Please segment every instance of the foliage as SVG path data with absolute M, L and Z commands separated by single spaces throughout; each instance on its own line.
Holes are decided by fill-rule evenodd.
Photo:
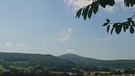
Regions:
M 72 71 L 72 69 L 77 69 L 75 68 L 80 69 L 86 71 L 91 71 L 89 70 L 93 71 L 98 70 L 100 67 L 100 70 L 102 70 L 106 71 L 110 68 L 120 68 L 124 69 L 129 68 L 135 68 L 135 60 L 99 60 L 91 58 L 82 57 L 77 55 L 71 54 L 67 54 L 57 57 L 50 55 L 31 54 L 15 53 L 0 53 L 0 58 L 2 62 L 1 64 L 0 62 L 0 69 L 4 68 L 5 69 L 9 69 L 26 70 L 40 70 L 57 71 L 61 71 L 65 72 L 69 71 L 68 72 Z M 24 58 L 21 58 L 22 57 Z M 107 68 L 104 68 L 105 67 Z
M 68 74 L 63 72 L 64 73 L 52 73 L 48 71 L 43 70 L 41 71 L 33 71 L 31 70 L 27 71 L 21 70 L 13 69 L 10 71 L 4 72 L 0 72 L 0 76 L 70 76 Z
M 33 54 L 29 54 L 17 53 L 0 53 L 0 61 L 1 61 L 0 65 L 4 65 L 2 66 L 6 69 L 14 68 L 19 69 L 25 69 L 25 70 L 29 69 L 42 70 L 44 69 L 54 71 L 69 71 L 73 68 L 75 64 L 73 62 L 66 60 L 57 58 L 57 57 L 50 55 Z
M 94 1 L 90 4 L 82 8 L 81 8 L 77 11 L 76 16 L 78 18 L 82 15 L 85 21 L 86 20 L 88 16 L 89 20 L 94 12 L 95 15 L 98 11 L 99 7 L 100 6 L 104 8 L 106 8 L 107 5 L 112 6 L 115 4 L 115 0 L 92 0 Z M 120 22 L 111 23 L 109 19 L 106 19 L 106 23 L 103 24 L 103 26 L 107 26 L 107 32 L 109 32 L 110 30 L 111 34 L 112 34 L 115 29 L 115 32 L 118 34 L 120 34 L 120 33 L 122 30 L 122 28 L 125 33 L 128 28 L 131 34 L 135 33 L 134 32 L 135 22 L 133 19 L 135 15 L 132 17 L 127 18 L 127 20 L 128 21 Z M 135 4 L 135 0 L 124 0 L 124 3 L 126 7 L 133 7 Z M 110 27 L 111 25 L 112 27 L 111 28 L 113 29 L 110 29 Z
M 72 54 L 64 54 L 66 55 L 62 55 L 58 57 L 60 58 L 72 61 L 72 62 L 76 63 L 77 66 L 79 66 L 79 68 L 87 70 L 91 70 L 96 69 L 96 66 L 100 67 L 103 66 L 101 67 L 106 67 L 111 68 L 109 67 L 114 68 L 118 68 L 116 69 L 120 68 L 124 68 L 122 69 L 129 68 L 135 68 L 135 60 L 99 60 L 91 58 L 84 57 Z

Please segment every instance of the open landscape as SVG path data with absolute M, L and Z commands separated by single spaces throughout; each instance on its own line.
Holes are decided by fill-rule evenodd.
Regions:
M 0 0 L 0 76 L 135 76 L 135 0 Z
M 0 55 L 0 76 L 4 76 L 7 74 L 9 74 L 11 76 L 15 76 L 16 74 L 20 74 L 24 75 L 29 76 L 34 76 L 33 73 L 37 76 L 39 74 L 40 76 L 44 76 L 47 74 L 48 74 L 47 76 L 56 76 L 57 73 L 58 75 L 59 76 L 69 76 L 70 74 L 73 76 L 84 76 L 101 75 L 107 75 L 105 76 L 112 75 L 134 75 L 135 73 L 135 60 L 100 60 L 86 57 L 78 56 L 80 55 L 70 54 L 66 54 L 59 56 L 48 55 L 38 54 L 14 53 L 5 53 L 1 52 Z

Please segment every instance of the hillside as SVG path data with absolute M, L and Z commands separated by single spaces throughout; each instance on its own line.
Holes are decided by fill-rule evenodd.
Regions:
M 72 68 L 75 64 L 73 62 L 66 60 L 57 58 L 57 57 L 50 55 L 33 54 L 15 53 L 0 53 L 0 64 L 4 66 L 5 67 L 7 67 L 7 65 L 16 67 L 16 66 L 24 68 L 26 67 L 30 67 L 38 69 L 41 68 L 39 69 L 44 68 L 50 70 L 57 70 L 57 71 L 61 70 L 61 69 L 66 71 L 67 70 L 71 70 Z
M 73 68 L 79 67 L 84 70 L 89 70 L 94 68 L 94 69 L 101 67 L 117 68 L 135 68 L 135 60 L 100 60 L 92 58 L 84 57 L 78 55 L 72 54 L 65 54 L 57 57 L 50 55 L 34 54 L 15 53 L 0 53 L 0 66 L 2 66 L 6 69 L 10 68 L 25 69 L 45 69 L 51 71 L 71 71 L 72 67 Z
M 135 68 L 135 60 L 100 60 L 86 57 L 78 56 L 80 55 L 70 54 L 65 54 L 57 57 L 59 58 L 69 60 L 77 64 L 78 65 L 85 66 L 85 65 L 100 66 L 110 67 L 117 68 Z
M 79 65 L 89 64 L 87 63 L 91 64 L 96 63 L 98 60 L 99 62 L 99 60 L 91 58 L 83 57 L 78 55 L 72 54 L 65 54 L 57 57 L 59 58 L 69 60 Z

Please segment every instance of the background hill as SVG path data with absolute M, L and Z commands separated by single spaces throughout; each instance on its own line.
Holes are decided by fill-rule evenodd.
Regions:
M 127 69 L 131 68 L 134 69 L 135 67 L 135 60 L 100 60 L 92 58 L 84 57 L 78 55 L 72 54 L 66 54 L 59 56 L 56 57 L 51 55 L 34 54 L 15 53 L 0 53 L 0 66 L 3 66 L 3 68 L 8 69 L 12 68 L 23 69 L 30 69 L 43 70 L 43 69 L 51 71 L 70 71 L 74 69 L 72 68 L 77 68 L 88 71 L 93 70 L 91 71 L 95 70 L 94 71 L 98 70 L 102 68 L 105 69 L 107 68 L 108 71 L 108 67 L 110 69 Z
M 84 57 L 78 55 L 72 54 L 65 54 L 57 57 L 59 58 L 69 60 L 77 64 L 78 65 L 90 64 L 97 63 L 99 61 L 101 61 L 96 59 Z
M 67 60 L 61 59 L 51 55 L 46 55 L 36 54 L 32 54 L 16 53 L 0 53 L 0 64 L 4 66 L 4 68 L 18 67 L 26 68 L 31 67 L 31 69 L 44 69 L 44 68 L 48 70 L 55 70 L 60 71 L 62 68 L 62 72 L 63 71 L 71 70 L 72 68 L 75 64 L 72 62 Z M 8 64 L 8 67 L 7 66 Z
M 86 57 L 78 56 L 80 55 L 70 54 L 65 54 L 57 57 L 59 58 L 69 60 L 77 64 L 77 65 L 84 66 L 89 66 L 87 65 L 94 66 L 106 67 L 119 68 L 135 68 L 135 60 L 100 60 Z

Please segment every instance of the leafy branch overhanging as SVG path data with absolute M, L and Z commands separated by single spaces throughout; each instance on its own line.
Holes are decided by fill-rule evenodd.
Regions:
M 76 14 L 76 18 L 80 18 L 81 14 L 83 17 L 85 21 L 88 17 L 90 19 L 93 13 L 96 14 L 98 12 L 99 6 L 104 7 L 102 8 L 106 8 L 107 5 L 112 6 L 115 4 L 115 0 L 92 0 L 94 1 L 90 4 L 86 6 L 79 9 Z M 115 29 L 115 31 L 118 35 L 119 33 L 120 35 L 120 33 L 122 30 L 122 28 L 124 32 L 126 32 L 128 28 L 131 34 L 135 33 L 134 32 L 135 22 L 133 19 L 135 17 L 135 13 L 132 17 L 127 18 L 127 21 L 123 22 L 121 22 L 111 23 L 109 19 L 106 19 L 106 21 L 103 25 L 103 26 L 107 26 L 107 32 L 109 32 L 110 30 L 111 34 L 112 34 Z M 135 0 L 123 0 L 126 7 L 133 7 L 135 4 Z M 112 28 L 111 30 L 109 29 Z M 113 27 L 110 27 L 111 26 Z

